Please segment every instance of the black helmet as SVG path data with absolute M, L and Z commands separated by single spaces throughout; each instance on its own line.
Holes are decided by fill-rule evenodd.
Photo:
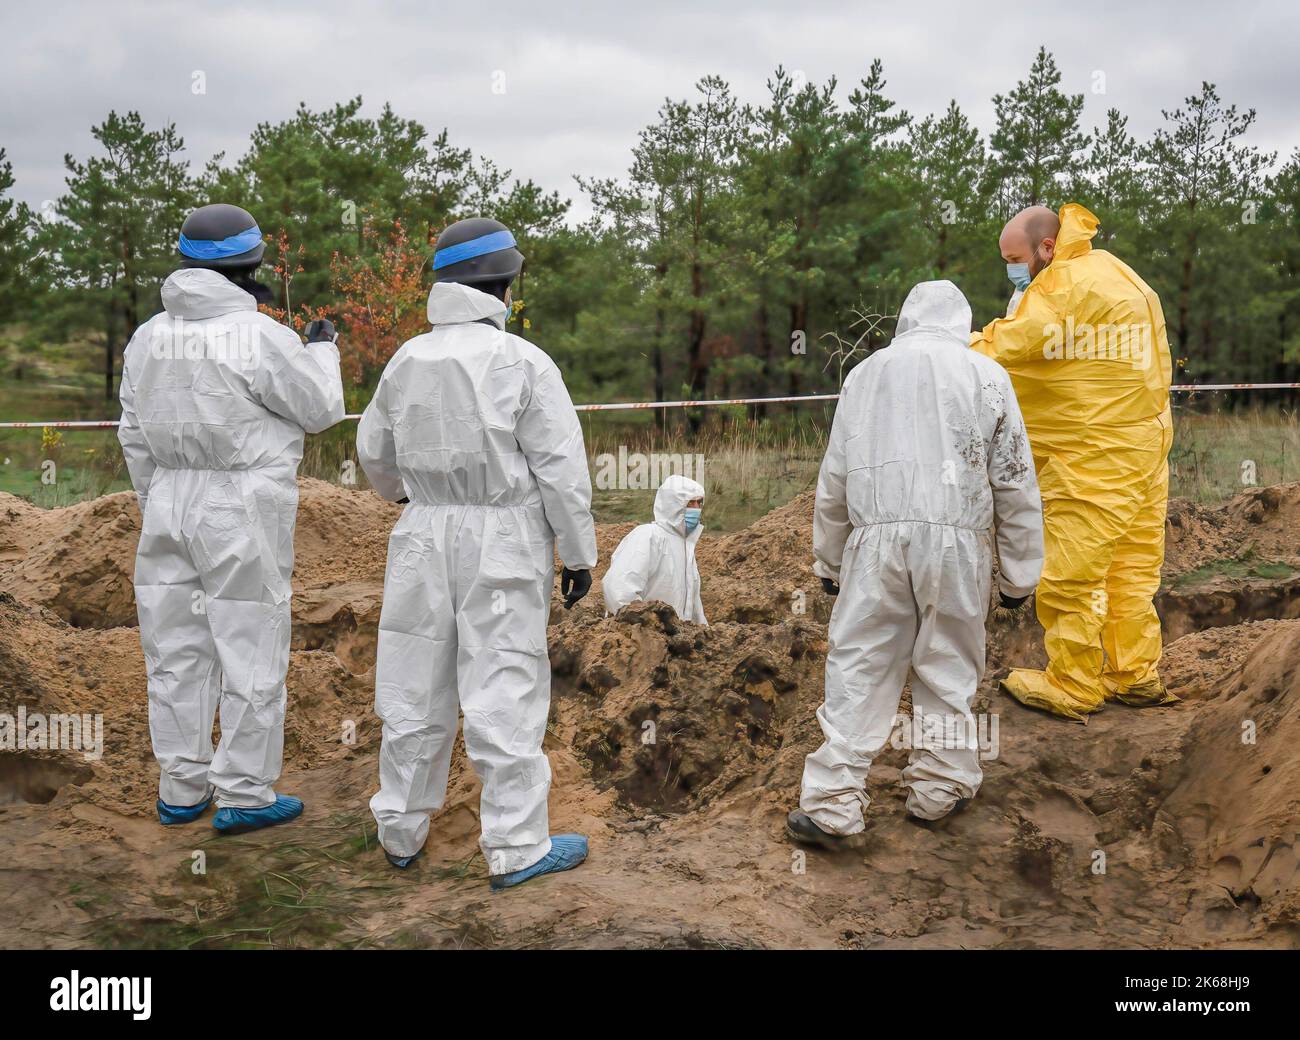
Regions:
M 254 269 L 260 264 L 265 250 L 262 234 L 251 214 L 239 207 L 227 204 L 212 204 L 197 209 L 187 217 L 181 228 L 178 245 L 183 267 L 225 270 L 239 268 Z
M 435 281 L 477 285 L 492 283 L 509 284 L 519 275 L 525 259 L 517 250 L 514 237 L 504 224 L 490 218 L 476 217 L 458 221 L 445 229 L 437 238 L 433 263 Z

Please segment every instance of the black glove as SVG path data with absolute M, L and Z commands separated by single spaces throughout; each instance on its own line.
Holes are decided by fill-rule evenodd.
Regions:
M 592 584 L 591 572 L 587 569 L 575 570 L 563 567 L 561 578 L 561 592 L 564 599 L 565 609 L 569 609 L 589 592 Z
M 337 342 L 337 333 L 333 324 L 329 319 L 316 319 L 309 323 L 304 333 L 307 343 L 326 342 Z
M 826 594 L 833 596 L 837 596 L 840 590 L 839 584 L 831 579 L 825 578 L 821 578 L 822 586 Z
M 1028 598 L 1028 595 L 1020 597 L 1010 597 L 999 590 L 1000 605 L 1003 609 L 1012 610 L 1017 609 L 1024 604 Z

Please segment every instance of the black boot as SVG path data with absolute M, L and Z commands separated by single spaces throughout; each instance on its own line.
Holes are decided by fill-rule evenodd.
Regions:
M 788 814 L 785 828 L 787 836 L 798 843 L 834 851 L 856 847 L 860 844 L 861 835 L 857 834 L 849 836 L 836 835 L 821 828 L 803 811 L 796 809 Z

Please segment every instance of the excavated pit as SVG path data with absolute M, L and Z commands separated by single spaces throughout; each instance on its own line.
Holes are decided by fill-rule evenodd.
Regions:
M 16 804 L 47 804 L 66 788 L 84 783 L 93 774 L 90 768 L 64 759 L 14 752 L 0 752 L 0 806 Z
M 1000 744 L 974 805 L 942 829 L 917 828 L 904 820 L 899 779 L 908 751 L 889 747 L 872 768 L 866 847 L 852 856 L 810 853 L 800 862 L 780 833 L 784 814 L 796 802 L 803 757 L 815 748 L 830 603 L 811 571 L 811 490 L 739 533 L 704 536 L 698 549 L 709 628 L 683 623 L 663 604 L 638 605 L 604 618 L 598 578 L 628 524 L 600 526 L 597 586 L 572 612 L 553 602 L 550 632 L 554 695 L 545 746 L 553 766 L 552 826 L 590 834 L 594 856 L 582 870 L 547 883 L 547 900 L 485 900 L 482 859 L 476 853 L 478 784 L 457 741 L 446 804 L 434 817 L 427 863 L 371 895 L 378 864 L 366 802 L 375 789 L 379 726 L 373 714 L 373 665 L 388 532 L 399 511 L 373 495 L 302 480 L 283 790 L 304 795 L 310 809 L 293 833 L 211 846 L 223 867 L 197 882 L 183 866 L 191 850 L 212 840 L 206 827 L 161 829 L 153 816 L 157 774 L 149 746 L 143 665 L 130 582 L 139 517 L 129 493 L 48 512 L 0 495 L 0 709 L 103 714 L 105 755 L 93 763 L 72 752 L 0 754 L 0 867 L 16 880 L 0 896 L 0 920 L 18 920 L 20 890 L 50 918 L 0 936 L 14 945 L 169 944 L 266 924 L 279 944 L 642 946 L 806 946 L 1295 945 L 1300 938 L 1300 879 L 1295 861 L 1300 819 L 1300 485 L 1253 489 L 1216 508 L 1171 502 L 1165 579 L 1157 600 L 1167 636 L 1161 676 L 1183 701 L 1143 712 L 1112 704 L 1082 727 L 1028 711 L 999 693 L 996 680 L 1014 665 L 1042 665 L 1041 631 L 1028 613 L 992 615 L 987 672 L 975 708 L 1000 720 Z M 261 894 L 277 875 L 313 878 L 327 933 L 279 919 Z M 69 885 L 104 891 L 103 901 L 62 899 Z
M 1193 632 L 1257 621 L 1300 618 L 1300 573 L 1292 577 L 1280 580 L 1219 580 L 1212 584 L 1185 588 L 1163 589 L 1155 601 L 1166 639 L 1171 641 Z

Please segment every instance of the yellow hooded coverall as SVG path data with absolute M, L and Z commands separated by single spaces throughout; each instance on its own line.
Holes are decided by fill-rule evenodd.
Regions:
M 1022 703 L 1081 721 L 1111 697 L 1138 706 L 1177 700 L 1165 691 L 1156 671 L 1162 647 L 1160 622 L 1151 600 L 1160 584 L 1168 493 L 1168 454 L 1173 439 L 1169 395 L 1172 371 L 1164 317 L 1158 295 L 1129 267 L 1108 252 L 1091 248 L 1099 220 L 1083 206 L 1071 203 L 1062 208 L 1053 261 L 1032 280 L 1012 317 L 996 320 L 972 336 L 972 346 L 1002 364 L 1010 374 L 1023 413 L 1038 474 L 1044 509 L 1045 563 L 1036 595 L 1037 615 L 1045 630 L 1046 671 L 1016 669 L 1003 686 Z

